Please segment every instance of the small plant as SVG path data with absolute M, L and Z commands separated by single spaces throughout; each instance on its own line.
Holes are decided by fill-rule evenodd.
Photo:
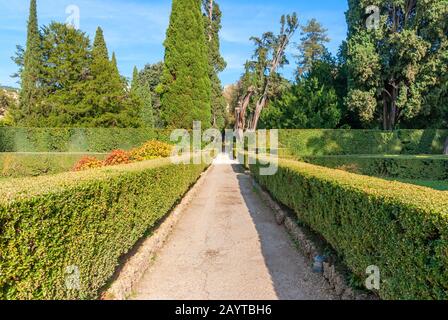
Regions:
M 132 160 L 139 161 L 152 160 L 150 159 L 163 158 L 170 157 L 172 152 L 173 146 L 163 142 L 157 141 L 150 141 L 146 143 L 141 147 L 134 149 L 130 152 Z
M 73 171 L 77 171 L 76 172 L 85 170 L 99 168 L 103 166 L 103 162 L 94 157 L 90 157 L 86 156 L 87 157 L 84 157 L 77 162 L 73 169 Z
M 127 164 L 131 162 L 130 156 L 128 152 L 121 150 L 113 150 L 105 160 L 104 163 L 105 166 L 111 166 L 123 164 Z

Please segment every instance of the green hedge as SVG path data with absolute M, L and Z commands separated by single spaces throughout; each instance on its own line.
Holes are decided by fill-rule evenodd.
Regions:
M 83 129 L 63 128 L 22 128 L 0 127 L 0 152 L 104 152 L 108 152 L 115 149 L 129 149 L 140 146 L 149 140 L 157 140 L 165 142 L 169 142 L 171 132 L 164 130 L 140 129 L 102 128 L 87 128 Z
M 294 210 L 300 220 L 326 239 L 358 279 L 364 281 L 367 276 L 365 272 L 368 266 L 374 265 L 379 266 L 382 280 L 379 294 L 382 299 L 448 299 L 448 193 L 421 187 L 354 174 L 290 160 L 280 160 L 278 173 L 273 176 L 258 176 L 257 166 L 251 166 L 252 171 L 261 185 L 265 187 L 277 200 Z
M 0 153 L 0 177 L 12 177 L 12 178 L 53 174 L 70 171 L 79 160 L 85 156 L 92 156 L 102 160 L 106 157 L 106 154 L 100 153 L 18 153 Z
M 0 299 L 85 299 L 96 298 L 101 290 L 118 266 L 120 257 L 127 253 L 144 234 L 170 211 L 204 170 L 206 165 L 173 165 L 169 159 L 164 159 L 75 173 L 67 173 L 51 176 L 23 179 L 13 179 L 0 183 Z M 65 283 L 69 266 L 77 266 L 80 273 L 80 290 L 68 290 Z
M 383 156 L 361 155 L 341 155 L 339 156 L 305 156 L 298 159 L 306 162 L 331 168 L 340 169 L 354 173 L 380 177 L 407 179 L 438 180 L 444 180 L 448 179 L 448 156 L 413 156 L 395 155 Z
M 281 146 L 288 148 L 291 155 L 320 155 L 383 154 L 442 154 L 445 139 L 448 135 L 448 130 L 399 130 L 391 132 L 378 131 L 374 130 L 279 130 L 279 141 Z

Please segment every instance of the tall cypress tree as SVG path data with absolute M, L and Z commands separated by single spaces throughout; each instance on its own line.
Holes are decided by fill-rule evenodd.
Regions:
M 105 42 L 104 35 L 103 31 L 101 27 L 98 27 L 96 31 L 95 38 L 94 40 L 92 53 L 94 57 L 100 57 L 103 59 L 109 59 L 109 56 L 107 47 Z
M 209 75 L 211 82 L 211 108 L 212 116 L 211 123 L 213 127 L 222 129 L 225 127 L 226 119 L 226 102 L 224 98 L 222 85 L 218 75 L 226 68 L 226 63 L 220 52 L 220 44 L 219 33 L 222 27 L 221 23 L 222 13 L 218 4 L 217 1 L 203 0 L 203 5 L 205 13 L 204 17 L 205 21 L 206 42 L 209 49 Z
M 166 39 L 164 43 L 165 51 L 164 73 L 162 83 L 162 118 L 168 128 L 192 128 L 193 121 L 201 121 L 204 127 L 209 127 L 211 120 L 211 106 L 210 102 L 211 88 L 209 73 L 209 59 L 205 36 L 204 21 L 201 10 L 201 0 L 173 0 L 171 16 Z
M 29 114 L 38 102 L 39 96 L 39 84 L 41 60 L 42 60 L 41 51 L 41 40 L 38 28 L 37 11 L 37 7 L 36 0 L 30 0 L 30 7 L 27 31 L 27 38 L 26 47 L 23 58 L 23 66 L 21 72 L 20 112 L 24 118 Z

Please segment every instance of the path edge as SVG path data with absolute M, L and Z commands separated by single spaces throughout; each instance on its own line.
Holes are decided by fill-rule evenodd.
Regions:
M 210 165 L 200 176 L 194 185 L 189 189 L 180 202 L 165 218 L 158 228 L 140 244 L 133 255 L 127 259 L 113 281 L 109 286 L 107 290 L 102 294 L 103 300 L 127 300 L 132 294 L 136 286 L 142 278 L 145 273 L 151 266 L 154 259 L 167 242 L 185 210 L 197 194 L 204 183 L 207 177 L 214 165 Z

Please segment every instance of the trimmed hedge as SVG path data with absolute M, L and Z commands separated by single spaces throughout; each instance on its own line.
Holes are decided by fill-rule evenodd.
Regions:
M 143 129 L 138 129 L 130 128 L 126 129 L 118 128 L 83 128 L 79 129 L 69 128 L 24 128 L 0 127 L 0 152 L 98 152 L 102 153 L 118 149 L 128 150 L 132 148 L 140 146 L 150 140 L 156 140 L 165 142 L 169 142 L 171 131 L 163 130 Z
M 448 299 L 448 193 L 417 186 L 349 173 L 290 160 L 280 160 L 278 173 L 273 176 L 259 176 L 257 166 L 250 167 L 259 183 L 264 187 L 279 201 L 295 211 L 299 219 L 325 238 L 358 279 L 364 281 L 367 277 L 366 268 L 371 265 L 379 266 L 382 280 L 379 294 L 382 299 Z
M 407 179 L 438 180 L 444 180 L 448 179 L 448 157 L 444 156 L 412 156 L 394 155 L 383 156 L 361 155 L 353 155 L 349 156 L 342 155 L 338 156 L 309 156 L 299 157 L 299 159 L 308 163 L 314 164 L 331 168 L 340 169 L 354 173 L 380 177 Z
M 93 156 L 103 160 L 106 156 L 106 154 L 66 153 L 0 153 L 0 177 L 12 177 L 12 178 L 53 174 L 70 171 L 79 160 L 86 156 Z
M 323 155 L 341 155 L 364 154 L 443 154 L 443 148 L 445 140 L 448 135 L 448 130 L 399 130 L 391 132 L 372 130 L 279 130 L 279 141 L 281 146 L 289 149 L 290 154 L 298 156 Z
M 118 266 L 120 257 L 127 253 L 145 233 L 170 211 L 205 169 L 205 165 L 172 165 L 169 159 L 163 159 L 73 173 L 65 173 L 58 175 L 24 179 L 14 179 L 0 182 L 0 299 L 86 299 L 97 298 L 101 290 Z M 80 290 L 66 289 L 66 277 L 74 270 L 71 266 L 76 266 L 80 273 Z

